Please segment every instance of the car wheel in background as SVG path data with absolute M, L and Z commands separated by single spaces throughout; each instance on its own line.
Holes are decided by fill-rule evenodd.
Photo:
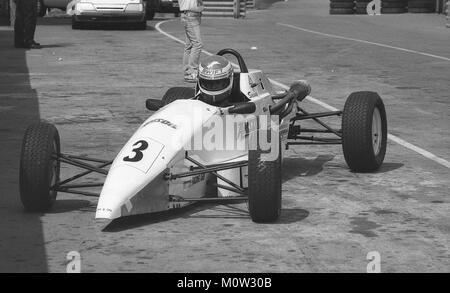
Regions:
M 347 99 L 344 107 L 342 119 L 342 144 L 344 156 L 348 166 L 352 171 L 359 172 L 369 172 L 378 170 L 384 160 L 387 142 L 387 121 L 385 107 L 381 98 L 376 92 L 354 92 Z
M 60 152 L 60 138 L 57 130 L 54 125 L 44 122 L 39 122 L 28 127 L 25 133 L 23 141 L 20 162 L 20 196 L 22 203 L 27 211 L 34 212 L 44 212 L 50 209 L 56 200 L 57 192 L 51 189 L 59 183 L 60 167 L 60 163 L 57 157 Z

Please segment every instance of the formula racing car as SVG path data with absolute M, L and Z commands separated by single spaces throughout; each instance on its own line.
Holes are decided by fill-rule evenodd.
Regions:
M 57 193 L 68 193 L 99 197 L 96 213 L 96 219 L 116 219 L 120 217 L 164 211 L 183 207 L 194 202 L 248 201 L 249 214 L 253 221 L 259 223 L 274 222 L 280 217 L 282 202 L 282 163 L 284 150 L 295 145 L 341 145 L 347 166 L 354 172 L 372 172 L 378 170 L 382 164 L 386 153 L 387 129 L 386 111 L 382 100 L 377 93 L 365 91 L 352 93 L 347 99 L 343 110 L 315 113 L 307 112 L 301 105 L 303 100 L 309 96 L 311 89 L 305 81 L 295 81 L 287 91 L 276 91 L 269 79 L 259 70 L 249 70 L 240 54 L 232 49 L 224 49 L 216 54 L 220 56 L 230 55 L 235 57 L 237 62 L 233 79 L 232 98 L 227 106 L 203 102 L 198 93 L 198 85 L 194 88 L 178 87 L 169 89 L 162 99 L 148 99 L 145 107 L 154 112 L 134 133 L 113 161 L 61 153 L 59 135 L 55 126 L 44 121 L 29 126 L 25 133 L 22 148 L 20 168 L 20 197 L 26 211 L 47 212 L 55 202 Z M 60 179 L 60 165 L 64 163 L 84 170 L 78 174 L 66 179 Z M 106 175 L 105 183 L 73 183 L 81 178 L 93 172 Z M 324 122 L 323 118 L 332 116 L 342 118 L 339 128 Z M 85 190 L 94 187 L 103 187 L 99 194 Z M 305 119 L 312 122 L 318 127 L 304 127 Z

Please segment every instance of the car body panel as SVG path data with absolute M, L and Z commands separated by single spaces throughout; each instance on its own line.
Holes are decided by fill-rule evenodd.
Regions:
M 276 94 L 269 81 L 260 70 L 252 70 L 248 73 L 240 73 L 240 89 L 256 106 L 255 115 L 242 115 L 238 117 L 231 114 L 223 115 L 224 109 L 194 99 L 186 100 L 176 100 L 160 109 L 147 119 L 133 135 L 118 154 L 111 167 L 103 187 L 98 204 L 96 218 L 111 219 L 131 215 L 153 212 L 157 212 L 180 207 L 186 204 L 173 202 L 177 197 L 190 198 L 201 198 L 206 196 L 235 197 L 237 193 L 219 188 L 212 192 L 207 183 L 212 179 L 209 174 L 180 178 L 173 180 L 167 180 L 166 175 L 187 172 L 198 166 L 187 160 L 187 156 L 204 165 L 220 164 L 248 160 L 249 139 L 258 129 L 248 126 L 255 117 L 260 114 L 269 114 L 269 107 L 274 103 L 271 97 Z M 232 140 L 244 147 L 231 150 L 209 150 L 206 146 L 203 134 L 208 133 L 217 122 L 223 125 L 231 118 L 240 118 L 236 134 L 232 133 Z M 219 171 L 220 175 L 246 189 L 248 168 L 243 167 Z M 218 180 L 217 184 L 224 184 L 223 180 Z M 224 140 L 230 135 L 227 130 Z M 197 137 L 200 137 L 200 146 L 198 142 Z

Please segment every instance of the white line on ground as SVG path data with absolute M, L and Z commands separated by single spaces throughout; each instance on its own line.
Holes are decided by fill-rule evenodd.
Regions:
M 441 165 L 450 169 L 450 162 L 431 153 L 404 140 L 392 134 L 388 134 L 388 139 L 402 146 L 423 156 Z M 171 39 L 179 43 L 184 45 L 186 43 L 178 38 L 166 32 L 161 29 L 161 25 L 165 23 L 174 20 L 166 20 L 157 23 L 155 27 L 158 32 Z M 331 111 L 337 111 L 338 109 L 319 100 L 310 96 L 309 95 L 306 99 Z M 269 79 L 273 84 L 288 91 L 289 86 L 279 82 L 272 79 Z M 209 56 L 214 54 L 204 50 L 202 51 Z M 233 63 L 234 67 L 238 65 Z
M 352 38 L 337 35 L 324 33 L 304 28 L 288 24 L 281 23 L 277 23 L 277 25 L 287 27 L 298 30 L 327 37 L 357 42 L 365 44 L 377 46 L 392 49 L 410 53 L 421 55 L 450 62 L 450 58 L 445 57 L 431 54 L 423 52 L 403 48 L 369 41 Z

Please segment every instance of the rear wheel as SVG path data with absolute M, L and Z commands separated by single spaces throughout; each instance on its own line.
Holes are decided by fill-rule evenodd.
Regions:
M 256 150 L 249 150 L 248 167 L 248 204 L 251 220 L 257 223 L 267 223 L 276 221 L 279 217 L 281 213 L 282 189 L 281 147 L 279 145 L 278 156 L 275 160 L 265 160 L 263 157 L 266 151 Z
M 342 121 L 342 131 L 343 151 L 346 162 L 352 171 L 361 172 L 377 171 L 383 163 L 386 151 L 387 139 L 387 121 L 385 107 L 381 98 L 376 92 L 355 92 L 350 95 L 347 100 L 344 107 Z
M 194 88 L 182 87 L 173 87 L 168 90 L 165 94 L 162 99 L 163 104 L 166 105 L 174 101 L 174 100 L 183 99 L 189 99 L 194 97 L 195 95 L 195 90 Z
M 33 212 L 44 212 L 51 208 L 56 198 L 57 192 L 51 189 L 59 183 L 60 168 L 60 164 L 56 157 L 60 152 L 60 140 L 58 132 L 54 125 L 44 122 L 31 125 L 27 129 L 23 138 L 20 166 L 20 198 L 26 210 Z

